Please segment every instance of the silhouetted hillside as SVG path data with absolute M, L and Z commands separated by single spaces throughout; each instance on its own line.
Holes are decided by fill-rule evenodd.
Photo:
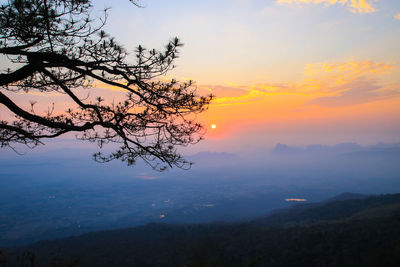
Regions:
M 50 241 L 42 241 L 25 248 L 8 252 L 6 266 L 13 266 L 12 261 L 16 261 L 16 255 L 22 255 L 22 251 L 30 250 L 32 254 L 26 254 L 25 258 L 35 254 L 35 263 L 41 266 L 244 266 L 400 266 L 400 194 L 395 194 L 326 202 L 309 205 L 297 205 L 291 208 L 253 221 L 249 223 L 232 224 L 182 225 L 151 224 L 134 228 L 91 233 L 80 236 Z
M 253 221 L 254 224 L 266 226 L 284 226 L 296 224 L 306 224 L 329 221 L 340 220 L 347 218 L 359 212 L 380 207 L 391 205 L 398 203 L 400 203 L 400 194 L 376 196 L 370 197 L 358 194 L 345 193 L 327 201 L 319 203 L 312 203 L 298 204 L 291 207 L 257 219 Z
M 347 200 L 358 199 L 364 199 L 370 197 L 367 195 L 359 194 L 347 192 L 346 192 L 339 195 L 328 200 L 328 202 L 337 201 Z

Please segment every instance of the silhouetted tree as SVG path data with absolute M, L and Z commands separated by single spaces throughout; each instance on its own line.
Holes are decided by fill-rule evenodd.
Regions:
M 90 0 L 9 0 L 0 5 L 0 52 L 8 62 L 8 68 L 0 74 L 0 103 L 14 118 L 0 119 L 0 147 L 11 147 L 18 143 L 33 147 L 42 144 L 43 138 L 54 138 L 70 132 L 76 133 L 76 138 L 97 143 L 100 148 L 106 143 L 118 143 L 120 147 L 108 155 L 99 152 L 94 155 L 95 161 L 104 162 L 119 159 L 133 165 L 139 157 L 156 169 L 163 170 L 168 166 L 187 167 L 191 164 L 183 159 L 177 151 L 177 146 L 184 146 L 198 142 L 201 138 L 202 126 L 194 121 L 194 114 L 204 111 L 213 96 L 199 96 L 191 81 L 180 83 L 175 80 L 165 82 L 160 77 L 173 68 L 173 61 L 178 57 L 178 48 L 183 44 L 176 38 L 170 41 L 166 46 L 164 51 L 148 50 L 140 46 L 136 47 L 134 64 L 128 63 L 128 52 L 103 30 L 107 17 L 107 9 L 101 17 L 91 18 L 92 5 Z M 55 92 L 67 95 L 72 102 L 65 112 L 54 112 L 54 105 L 41 115 L 36 113 L 34 109 L 35 102 L 31 101 L 31 108 L 24 108 L 9 95 L 32 93 L 49 95 Z M 105 100 L 94 86 L 99 83 L 115 87 L 126 92 L 125 98 L 121 101 Z M 85 98 L 81 91 L 85 89 L 89 92 Z M 138 6 L 137 2 L 130 0 L 134 4 Z

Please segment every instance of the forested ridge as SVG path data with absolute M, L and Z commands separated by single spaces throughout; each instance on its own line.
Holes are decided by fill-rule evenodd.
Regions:
M 400 266 L 400 194 L 342 200 L 337 200 L 313 204 L 299 205 L 244 223 L 222 223 L 191 225 L 150 224 L 134 228 L 89 233 L 81 236 L 51 241 L 42 241 L 23 248 L 4 250 L 3 266 L 20 266 L 21 262 L 29 266 L 33 261 L 36 266 Z

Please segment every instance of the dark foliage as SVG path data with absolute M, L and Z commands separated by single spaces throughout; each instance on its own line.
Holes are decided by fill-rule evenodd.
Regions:
M 136 62 L 130 64 L 127 51 L 103 30 L 107 17 L 107 10 L 104 11 L 104 16 L 96 19 L 91 16 L 92 7 L 90 0 L 9 0 L 0 6 L 0 54 L 6 56 L 11 67 L 0 72 L 0 104 L 13 115 L 14 119 L 0 121 L 0 147 L 11 147 L 15 144 L 24 144 L 31 147 L 41 144 L 43 139 L 57 137 L 70 132 L 77 134 L 77 138 L 97 143 L 100 148 L 106 143 L 115 143 L 120 145 L 116 151 L 106 155 L 99 152 L 94 155 L 95 160 L 102 162 L 119 159 L 133 165 L 139 157 L 156 169 L 163 170 L 166 166 L 189 167 L 190 163 L 183 159 L 177 151 L 177 147 L 195 143 L 201 139 L 202 128 L 190 115 L 204 111 L 213 96 L 202 97 L 198 95 L 191 81 L 179 83 L 175 80 L 164 82 L 159 78 L 174 67 L 173 63 L 178 55 L 178 50 L 182 43 L 176 38 L 167 44 L 164 51 L 148 50 L 139 45 L 135 51 Z M 63 112 L 55 112 L 50 103 L 48 112 L 41 115 L 34 111 L 35 102 L 31 102 L 30 110 L 24 109 L 10 96 L 28 92 L 40 94 L 45 96 L 54 93 L 63 94 L 69 97 L 71 103 L 69 108 Z M 104 99 L 98 94 L 94 85 L 100 83 L 115 87 L 126 92 L 124 99 L 118 102 Z M 137 5 L 137 1 L 130 1 Z M 86 94 L 81 92 L 86 89 Z
M 335 200 L 318 203 L 314 203 L 295 205 L 288 209 L 276 212 L 271 216 L 267 216 L 256 219 L 253 223 L 257 225 L 270 226 L 289 226 L 295 224 L 307 224 L 326 221 L 339 220 L 347 218 L 358 212 L 368 209 L 372 209 L 378 207 L 400 203 L 400 194 L 393 194 L 395 195 L 378 196 L 366 197 L 361 198 L 356 195 L 355 199 L 345 200 Z
M 389 195 L 360 200 L 350 200 L 334 202 L 323 206 L 327 209 L 333 203 L 341 206 L 342 211 L 353 205 L 364 207 L 344 218 L 339 211 L 336 217 L 333 209 L 331 220 L 316 221 L 312 224 L 294 224 L 290 227 L 267 227 L 254 223 L 194 225 L 178 225 L 152 224 L 135 228 L 85 234 L 78 237 L 36 243 L 28 248 L 37 255 L 36 262 L 43 266 L 54 266 L 55 262 L 61 266 L 68 266 L 72 259 L 80 266 L 400 266 L 400 195 Z M 307 211 L 310 217 L 319 218 L 320 214 Z M 376 203 L 372 209 L 371 202 Z

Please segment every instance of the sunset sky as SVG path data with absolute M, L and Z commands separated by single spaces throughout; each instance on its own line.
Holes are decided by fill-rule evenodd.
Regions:
M 176 63 L 177 67 L 164 79 L 194 80 L 200 92 L 206 94 L 211 92 L 217 97 L 208 110 L 197 118 L 207 129 L 206 140 L 191 149 L 195 151 L 209 150 L 216 151 L 241 151 L 248 148 L 272 147 L 278 142 L 292 145 L 323 144 L 334 144 L 342 142 L 355 142 L 367 144 L 400 142 L 400 0 L 204 0 L 198 1 L 176 0 L 141 0 L 142 8 L 137 8 L 128 1 L 99 0 L 94 2 L 96 11 L 100 13 L 103 8 L 111 7 L 106 30 L 130 52 L 140 44 L 148 48 L 162 49 L 169 40 L 176 36 L 185 44 Z M 116 92 L 105 87 L 110 95 Z
M 400 2 L 396 0 L 301 0 L 160 1 L 143 0 L 139 2 L 146 8 L 131 8 L 128 1 L 104 1 L 97 1 L 97 8 L 112 6 L 107 30 L 129 49 L 141 44 L 150 48 L 161 48 L 171 37 L 178 36 L 185 45 L 181 50 L 176 69 L 168 75 L 181 80 L 192 78 L 203 92 L 211 91 L 217 97 L 207 113 L 201 115 L 199 119 L 207 128 L 207 140 L 197 148 L 211 148 L 217 150 L 240 150 L 247 147 L 271 146 L 279 142 L 300 145 L 315 143 L 329 144 L 352 141 L 367 144 L 379 142 L 400 142 L 400 18 Z M 212 129 L 214 123 L 219 127 Z

